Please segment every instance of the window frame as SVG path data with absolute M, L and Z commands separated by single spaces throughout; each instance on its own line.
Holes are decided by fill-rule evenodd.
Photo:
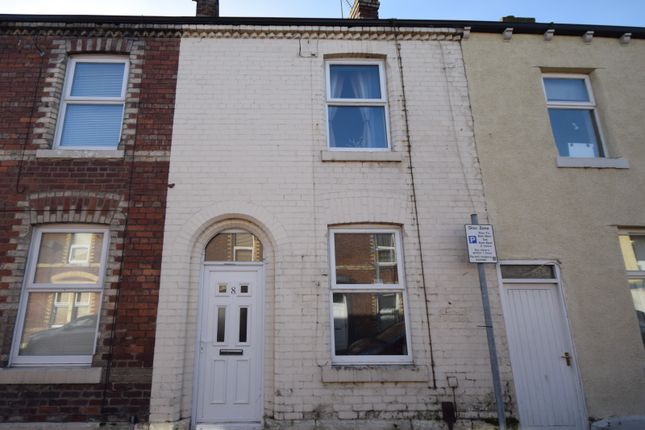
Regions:
M 622 229 L 618 231 L 618 241 L 620 252 L 622 258 L 624 271 L 625 271 L 625 277 L 627 281 L 627 286 L 629 289 L 629 281 L 634 280 L 641 280 L 645 282 L 645 270 L 630 270 L 626 268 L 627 263 L 625 255 L 622 248 L 621 237 L 626 235 L 631 242 L 632 237 L 638 236 L 644 238 L 645 238 L 645 230 L 629 229 Z M 636 308 L 636 303 L 634 303 L 632 298 L 633 307 L 634 311 L 638 312 Z M 639 332 L 641 332 L 641 339 L 642 335 L 640 323 L 639 322 Z M 645 348 L 645 339 L 643 345 Z M 629 294 L 631 295 L 631 291 Z
M 336 59 L 325 61 L 326 86 L 325 95 L 325 109 L 327 149 L 330 151 L 349 152 L 388 152 L 392 151 L 392 147 L 390 135 L 388 100 L 384 60 L 364 59 Z M 385 118 L 385 136 L 387 147 L 383 148 L 355 148 L 331 147 L 331 140 L 329 110 L 330 106 L 363 107 L 383 107 Z M 331 98 L 331 65 L 377 65 L 379 69 L 379 82 L 381 95 L 381 99 L 358 99 L 336 98 Z
M 598 148 L 597 149 L 600 155 L 596 157 L 575 157 L 560 155 L 554 131 L 549 117 L 549 122 L 556 150 L 559 157 L 568 158 L 579 158 L 602 159 L 609 158 L 603 132 L 597 110 L 597 105 L 590 81 L 589 75 L 585 74 L 561 73 L 542 73 L 541 80 L 543 93 L 548 115 L 548 110 L 552 108 L 557 109 L 588 110 L 591 112 L 594 123 Z M 545 79 L 549 78 L 558 79 L 583 80 L 589 101 L 588 102 L 560 101 L 549 101 L 546 89 Z
M 97 341 L 99 334 L 98 330 L 102 307 L 105 278 L 110 235 L 109 228 L 103 227 L 80 225 L 48 225 L 50 226 L 35 227 L 32 236 L 21 293 L 9 360 L 9 366 L 21 367 L 36 366 L 66 366 L 91 365 L 92 359 L 96 351 Z M 76 293 L 99 293 L 98 301 L 99 305 L 91 355 L 51 355 L 23 356 L 19 355 L 28 302 L 30 293 L 40 293 L 75 293 L 74 300 L 76 304 Z M 96 284 L 65 284 L 35 283 L 34 279 L 43 233 L 94 233 L 103 235 L 102 250 L 98 278 Z
M 64 150 L 84 150 L 113 151 L 119 148 L 123 131 L 123 124 L 125 115 L 127 92 L 129 77 L 130 62 L 128 57 L 120 56 L 90 55 L 70 56 L 67 66 L 58 114 L 53 149 Z M 76 104 L 80 105 L 87 104 L 118 105 L 123 106 L 119 131 L 119 140 L 114 147 L 92 145 L 78 146 L 67 146 L 61 145 L 62 134 L 67 111 L 67 106 L 71 104 Z M 124 73 L 120 97 L 93 97 L 71 96 L 71 90 L 76 66 L 78 62 L 101 63 L 119 63 L 124 64 Z
M 402 248 L 401 230 L 394 228 L 349 228 L 335 227 L 329 229 L 330 286 L 330 311 L 329 309 L 331 331 L 330 336 L 330 349 L 333 365 L 366 365 L 413 364 L 413 359 L 409 307 L 405 278 L 404 262 Z M 333 297 L 334 293 L 401 293 L 403 304 L 407 355 L 384 355 L 380 356 L 357 355 L 351 356 L 347 355 L 337 356 L 335 349 L 334 311 L 334 302 Z M 382 234 L 393 233 L 395 237 L 395 243 L 397 259 L 397 268 L 398 284 L 337 284 L 336 279 L 335 238 L 336 233 L 365 234 Z

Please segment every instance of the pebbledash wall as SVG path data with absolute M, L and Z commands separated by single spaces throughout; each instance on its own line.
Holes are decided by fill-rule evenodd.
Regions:
M 61 426 L 72 426 L 71 422 L 123 422 L 148 419 L 159 277 L 179 42 L 172 27 L 163 32 L 150 27 L 96 21 L 80 23 L 58 17 L 54 22 L 11 18 L 0 23 L 0 281 L 0 428 L 16 428 L 22 422 L 66 422 Z M 90 367 L 8 367 L 29 251 L 36 229 L 48 226 L 80 226 L 108 228 L 109 245 L 100 307 L 97 345 Z M 54 138 L 65 74 L 71 58 L 82 55 L 116 56 L 129 62 L 123 124 L 120 142 L 116 149 L 77 150 L 54 147 Z
M 264 361 L 264 424 L 288 428 L 311 428 L 322 423 L 372 429 L 441 419 L 441 401 L 455 402 L 464 426 L 494 416 L 494 399 L 476 268 L 466 262 L 464 226 L 475 211 L 486 219 L 481 179 L 475 149 L 465 74 L 460 45 L 460 32 L 453 28 L 401 28 L 378 25 L 332 26 L 284 25 L 186 25 L 181 43 L 169 181 L 171 185 L 168 196 L 155 349 L 150 422 L 161 428 L 188 428 L 194 411 L 195 357 L 204 248 L 213 235 L 230 228 L 246 229 L 259 237 L 265 246 Z M 329 227 L 354 225 L 395 228 L 401 232 L 413 362 L 408 365 L 332 366 L 331 345 Z M 387 91 L 391 150 L 383 152 L 331 152 L 327 145 L 326 62 L 334 59 L 382 61 Z M 497 295 L 492 295 L 507 410 L 514 416 L 510 372 Z

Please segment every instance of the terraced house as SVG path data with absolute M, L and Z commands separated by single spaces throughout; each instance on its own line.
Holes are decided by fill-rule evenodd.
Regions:
M 22 422 L 124 422 L 148 419 L 169 160 L 180 39 L 170 26 L 158 31 L 153 25 L 97 18 L 86 19 L 4 16 L 0 25 L 0 155 L 0 220 L 0 277 L 0 424 L 4 428 L 14 428 Z
M 644 355 L 633 306 L 642 313 L 642 205 L 630 196 L 640 188 L 637 107 L 644 85 L 637 71 L 643 61 L 643 29 L 526 23 L 378 19 L 378 0 L 356 0 L 349 19 L 219 18 L 217 0 L 197 0 L 197 17 L 112 17 L 4 16 L 0 23 L 1 91 L 2 244 L 0 256 L 0 428 L 277 429 L 493 429 L 497 415 L 477 268 L 468 261 L 464 228 L 473 213 L 494 224 L 500 263 L 486 265 L 502 392 L 501 404 L 511 428 L 585 430 L 598 418 L 645 415 Z

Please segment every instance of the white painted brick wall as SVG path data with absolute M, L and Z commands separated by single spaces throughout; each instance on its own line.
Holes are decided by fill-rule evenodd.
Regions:
M 413 158 L 438 389 L 431 388 L 431 381 L 384 383 L 322 383 L 321 368 L 331 365 L 329 305 L 328 225 L 343 223 L 396 223 L 402 227 L 413 357 L 415 365 L 430 366 L 430 354 L 421 267 L 407 157 L 403 95 L 395 41 L 316 39 L 316 57 L 299 57 L 299 39 L 184 38 L 181 45 L 174 132 L 169 182 L 176 185 L 169 190 L 150 421 L 172 421 L 191 415 L 194 351 L 201 251 L 209 236 L 208 227 L 228 218 L 244 218 L 263 230 L 269 257 L 265 317 L 265 415 L 279 419 L 426 418 L 441 407 L 439 402 L 453 399 L 445 377 L 456 376 L 460 382 L 456 394 L 462 418 L 477 417 L 480 411 L 491 411 L 492 387 L 476 268 L 466 262 L 463 226 L 475 210 L 485 219 L 484 201 L 474 145 L 468 95 L 458 41 L 402 41 L 401 46 Z M 320 154 L 326 147 L 324 54 L 355 53 L 385 55 L 392 147 L 405 155 L 402 163 L 320 162 Z M 504 379 L 510 379 L 493 272 L 489 273 Z

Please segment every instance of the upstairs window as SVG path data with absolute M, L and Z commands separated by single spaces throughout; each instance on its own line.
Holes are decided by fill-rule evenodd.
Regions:
M 345 150 L 385 150 L 389 149 L 388 134 L 388 121 L 386 93 L 383 66 L 382 62 L 333 61 L 327 63 L 327 104 L 328 126 L 328 143 L 330 149 Z
M 631 295 L 638 318 L 643 345 L 645 346 L 645 232 L 625 234 L 619 235 L 619 239 L 628 279 L 628 283 Z
M 382 364 L 411 362 L 405 288 L 401 254 L 400 234 L 398 230 L 372 229 L 335 229 L 330 232 L 330 251 L 332 266 L 331 304 L 333 320 L 333 340 L 332 354 L 334 363 L 343 364 Z
M 36 229 L 29 258 L 13 346 L 12 363 L 16 365 L 90 365 L 95 350 L 98 321 L 100 312 L 108 242 L 106 228 L 52 226 Z
M 121 139 L 128 71 L 128 61 L 121 58 L 92 57 L 75 57 L 70 60 L 65 81 L 57 129 L 55 146 L 66 149 L 116 149 Z
M 543 81 L 549 117 L 556 145 L 560 156 L 567 157 L 597 158 L 606 156 L 603 146 L 599 129 L 595 103 L 588 77 L 583 75 L 544 75 Z

